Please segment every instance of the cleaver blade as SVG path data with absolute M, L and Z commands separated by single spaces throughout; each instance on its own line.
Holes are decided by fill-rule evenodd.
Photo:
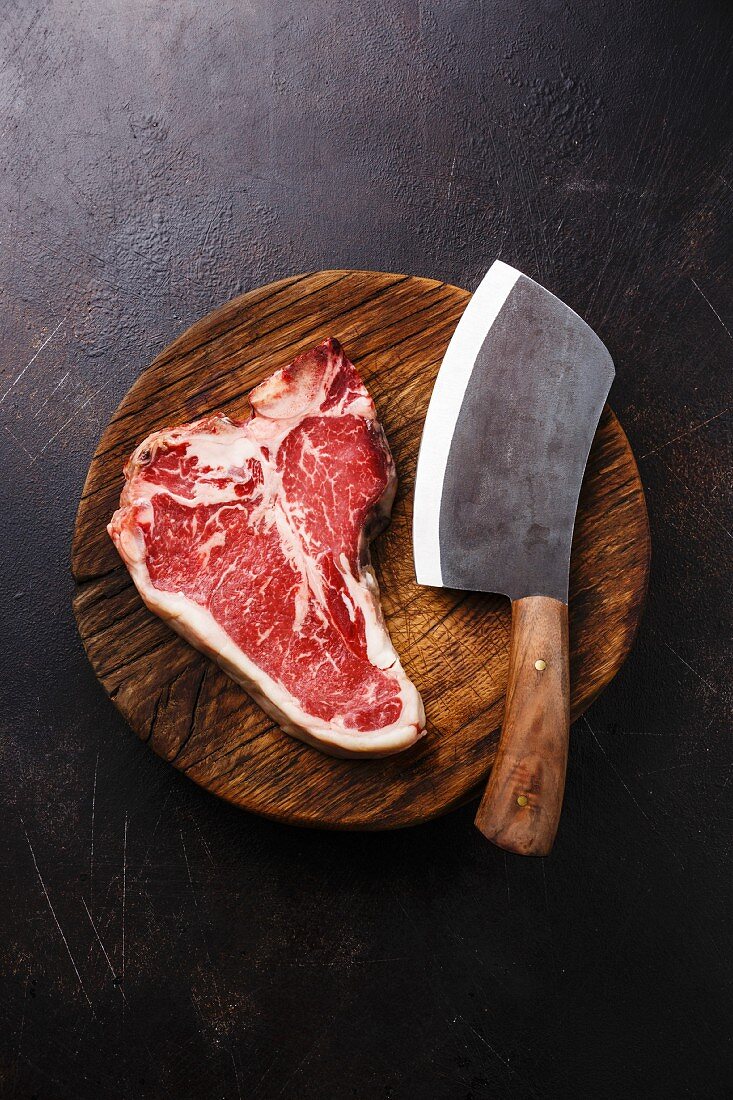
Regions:
M 414 560 L 418 584 L 506 594 L 512 602 L 512 635 L 505 719 L 496 760 L 476 823 L 499 846 L 526 854 L 546 854 L 552 846 L 560 814 L 567 756 L 569 709 L 567 600 L 571 546 L 578 499 L 590 447 L 615 372 L 610 354 L 594 331 L 571 309 L 535 281 L 501 261 L 495 261 L 470 300 L 449 343 L 434 386 L 423 431 L 416 474 L 413 519 Z

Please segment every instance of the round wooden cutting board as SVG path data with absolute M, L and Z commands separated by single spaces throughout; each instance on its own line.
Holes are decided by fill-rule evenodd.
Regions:
M 84 646 L 101 684 L 137 734 L 155 751 L 202 786 L 248 810 L 297 825 L 355 829 L 387 829 L 423 822 L 465 801 L 481 789 L 492 762 L 502 716 L 508 657 L 510 606 L 506 598 L 418 587 L 412 574 L 411 499 L 419 439 L 436 371 L 470 293 L 432 280 L 374 272 L 330 271 L 287 279 L 240 296 L 196 323 L 160 354 L 127 393 L 102 438 L 92 462 L 77 515 L 71 567 L 77 584 L 74 608 Z M 146 610 L 107 534 L 106 525 L 119 500 L 124 459 L 148 433 L 222 409 L 240 417 L 247 413 L 247 392 L 266 375 L 330 334 L 341 340 L 373 396 L 396 461 L 400 484 L 389 529 L 372 547 L 387 623 L 405 668 L 424 697 L 428 735 L 411 750 L 383 760 L 334 759 L 287 736 L 221 671 Z M 606 407 L 592 448 L 581 495 L 574 538 L 570 588 L 572 715 L 576 718 L 611 680 L 630 650 L 644 602 L 651 549 L 643 490 L 630 446 L 614 414 Z

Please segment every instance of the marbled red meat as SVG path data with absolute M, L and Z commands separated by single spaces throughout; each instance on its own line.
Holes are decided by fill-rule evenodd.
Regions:
M 388 520 L 396 484 L 394 464 L 370 395 L 336 340 L 327 340 L 263 382 L 249 395 L 253 415 L 242 423 L 218 413 L 184 426 L 156 432 L 139 445 L 125 468 L 126 482 L 119 507 L 108 529 L 145 603 L 188 640 L 219 663 L 289 733 L 336 755 L 385 755 L 412 744 L 424 731 L 424 712 L 418 692 L 404 673 L 382 618 L 377 583 L 369 562 L 368 541 Z

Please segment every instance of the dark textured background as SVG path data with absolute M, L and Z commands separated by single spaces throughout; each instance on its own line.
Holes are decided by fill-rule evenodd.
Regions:
M 731 288 L 731 5 L 703 0 L 544 0 L 290 0 L 66 0 L 5 2 L 0 7 L 0 104 L 2 563 L 0 946 L 0 1089 L 20 1098 L 340 1098 L 730 1097 L 731 926 L 731 446 L 733 294 Z M 574 729 L 565 815 L 553 857 L 528 863 L 493 850 L 473 829 L 471 808 L 413 831 L 386 836 L 303 833 L 249 817 L 202 792 L 136 742 L 94 680 L 74 630 L 68 557 L 74 513 L 90 456 L 108 417 L 139 371 L 184 326 L 237 292 L 290 273 L 337 266 L 405 271 L 473 286 L 498 254 L 541 280 L 586 316 L 608 345 L 618 366 L 612 401 L 639 457 L 650 510 L 654 555 L 649 603 L 635 651 L 616 681 Z

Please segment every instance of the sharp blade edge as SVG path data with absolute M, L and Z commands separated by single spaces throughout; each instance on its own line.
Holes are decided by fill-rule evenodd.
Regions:
M 421 442 L 416 475 L 413 518 L 413 547 L 417 583 L 436 587 L 443 587 L 440 546 L 440 516 L 443 485 L 452 439 L 476 359 L 490 329 L 522 273 L 499 260 L 489 270 L 470 300 L 453 334 L 440 367 L 428 408 Z

